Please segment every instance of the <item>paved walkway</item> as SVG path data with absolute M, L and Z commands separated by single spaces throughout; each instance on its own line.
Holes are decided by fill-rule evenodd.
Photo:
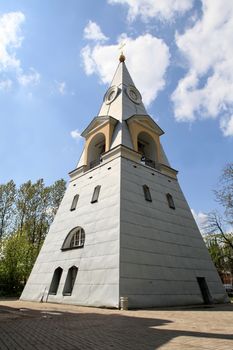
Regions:
M 150 350 L 154 349 L 169 350 L 233 350 L 233 304 L 205 307 L 175 308 L 146 310 L 122 311 L 53 304 L 49 303 L 45 304 L 15 301 L 0 301 L 0 350 L 7 350 L 31 349 L 40 350 L 131 350 Z

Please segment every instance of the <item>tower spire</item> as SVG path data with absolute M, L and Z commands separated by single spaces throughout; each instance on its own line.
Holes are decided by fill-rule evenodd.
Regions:
M 104 96 L 104 100 L 101 107 L 98 116 L 108 115 L 112 116 L 120 121 L 128 119 L 131 115 L 144 115 L 148 114 L 143 104 L 140 92 L 137 89 L 128 71 L 127 67 L 125 63 L 125 56 L 122 51 L 119 58 L 119 63 L 109 88 Z
M 123 53 L 122 51 L 121 54 L 119 58 L 119 60 L 122 64 L 124 62 L 126 58 L 124 54 Z
M 124 62 L 126 58 L 123 52 L 123 47 L 127 44 L 125 43 L 121 43 L 119 47 L 119 50 L 121 50 L 121 54 L 120 55 L 119 60 L 122 64 Z

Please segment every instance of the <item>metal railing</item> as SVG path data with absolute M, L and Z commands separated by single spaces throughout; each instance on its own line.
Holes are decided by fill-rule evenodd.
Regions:
M 157 170 L 161 170 L 160 169 L 159 163 L 152 160 L 144 156 L 142 156 L 141 160 L 142 164 L 146 165 L 153 168 Z
M 90 162 L 89 169 L 91 169 L 99 165 L 102 161 L 102 157 L 100 155 L 100 157 Z

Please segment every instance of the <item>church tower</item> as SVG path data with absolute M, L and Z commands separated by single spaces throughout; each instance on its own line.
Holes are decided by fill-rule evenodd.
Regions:
M 167 159 L 160 141 L 163 131 L 147 113 L 142 101 L 141 95 L 135 86 L 126 67 L 125 58 L 122 54 L 110 87 L 105 94 L 99 114 L 89 124 L 82 134 L 85 139 L 85 146 L 77 168 L 70 172 L 70 181 L 63 199 L 21 297 L 22 300 L 45 301 L 92 306 L 119 307 L 120 297 L 128 297 L 129 308 L 196 304 L 228 301 L 220 279 L 212 262 L 188 205 L 178 183 L 176 170 L 172 168 Z

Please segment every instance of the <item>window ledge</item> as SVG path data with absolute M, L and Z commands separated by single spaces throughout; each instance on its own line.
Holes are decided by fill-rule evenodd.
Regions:
M 76 249 L 84 248 L 84 245 L 79 246 L 73 247 L 61 248 L 61 251 L 64 251 Z

